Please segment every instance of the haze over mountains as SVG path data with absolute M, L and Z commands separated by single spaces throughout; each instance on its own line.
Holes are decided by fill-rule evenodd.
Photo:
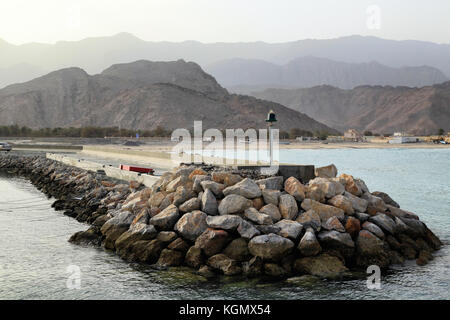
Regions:
M 399 41 L 382 39 L 374 37 L 351 36 L 334 39 L 318 40 L 304 40 L 282 43 L 266 43 L 262 42 L 240 43 L 202 43 L 194 41 L 176 42 L 157 42 L 145 41 L 125 32 L 111 37 L 90 38 L 73 42 L 61 41 L 54 44 L 43 44 L 33 43 L 16 46 L 0 40 L 0 68 L 8 68 L 24 63 L 41 70 L 42 74 L 63 68 L 76 66 L 85 70 L 90 74 L 96 74 L 113 64 L 130 62 L 143 59 L 154 61 L 169 61 L 183 59 L 196 62 L 206 69 L 211 65 L 220 61 L 237 58 L 241 59 L 262 60 L 272 64 L 283 65 L 293 60 L 308 56 L 353 64 L 370 63 L 375 61 L 379 64 L 392 68 L 428 66 L 440 70 L 446 77 L 450 77 L 450 45 L 419 41 Z M 15 83 L 16 79 L 2 76 L 0 85 Z M 345 81 L 343 87 L 358 83 L 354 78 L 349 76 Z M 434 81 L 432 77 L 426 71 L 423 81 Z M 392 83 L 394 85 L 404 85 L 404 82 Z M 368 75 L 363 80 L 369 79 L 376 77 Z M 29 80 L 36 76 L 30 73 Z
M 245 59 L 231 59 L 218 62 L 207 67 L 206 71 L 210 73 L 224 86 L 233 92 L 248 94 L 252 91 L 270 88 L 306 88 L 326 84 L 345 89 L 350 89 L 362 85 L 388 85 L 418 87 L 446 82 L 448 78 L 438 69 L 426 66 L 393 68 L 382 65 L 374 61 L 369 63 L 351 63 L 339 62 L 324 58 L 308 56 L 295 59 L 284 65 L 277 65 L 263 60 Z
M 113 65 L 100 74 L 91 76 L 80 68 L 68 68 L 56 71 L 28 82 L 9 86 L 0 90 L 0 125 L 9 125 L 14 124 L 36 128 L 96 126 L 103 127 L 113 126 L 132 129 L 154 129 L 161 125 L 164 129 L 191 128 L 196 120 L 203 120 L 203 129 L 212 128 L 224 129 L 229 128 L 265 128 L 264 120 L 268 111 L 272 109 L 276 112 L 283 129 L 299 128 L 313 132 L 322 131 L 337 133 L 337 131 L 322 124 L 303 114 L 273 102 L 264 101 L 253 97 L 236 95 L 231 95 L 195 63 L 181 60 L 170 62 L 153 62 L 140 60 L 132 63 Z
M 270 89 L 260 92 L 254 92 L 253 96 L 277 102 L 304 113 L 317 120 L 332 127 L 343 131 L 350 128 L 373 131 L 381 134 L 399 132 L 403 132 L 415 134 L 436 134 L 440 128 L 450 132 L 450 82 L 419 88 L 380 86 L 362 86 L 349 90 L 345 90 L 329 86 L 318 86 L 310 88 L 289 90 L 283 89 Z

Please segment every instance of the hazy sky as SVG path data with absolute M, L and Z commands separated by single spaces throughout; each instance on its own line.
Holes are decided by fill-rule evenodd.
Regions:
M 0 0 L 0 38 L 15 44 L 31 42 L 44 42 L 51 43 L 61 40 L 78 40 L 88 37 L 107 36 L 122 32 L 129 32 L 145 40 L 156 41 L 172 41 L 195 40 L 206 42 L 242 42 L 255 41 L 280 42 L 311 38 L 331 38 L 355 34 L 372 35 L 384 38 L 401 40 L 408 39 L 422 40 L 443 43 L 450 43 L 450 0 L 444 0 L 338 0 L 154 0 Z

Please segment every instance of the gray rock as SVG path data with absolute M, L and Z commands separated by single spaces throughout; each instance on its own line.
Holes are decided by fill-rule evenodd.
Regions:
M 279 200 L 281 193 L 279 190 L 265 189 L 262 190 L 262 195 L 264 199 L 264 202 L 268 204 L 272 204 L 276 206 L 278 206 Z
M 205 180 L 200 183 L 203 188 L 204 192 L 205 191 L 208 189 L 209 189 L 213 192 L 215 196 L 221 197 L 223 194 L 223 190 L 225 189 L 225 185 L 217 183 L 217 182 Z
M 340 251 L 344 256 L 348 257 L 352 255 L 354 250 L 355 245 L 351 237 L 348 233 L 342 233 L 334 230 L 332 231 L 323 231 L 318 234 L 318 239 L 322 247 L 326 249 L 334 249 Z
M 332 216 L 334 217 L 330 217 L 326 222 L 322 222 L 322 227 L 327 230 L 332 231 L 330 230 L 335 230 L 341 232 L 346 232 L 345 228 L 336 216 Z
M 244 214 L 247 219 L 257 224 L 262 225 L 269 225 L 273 223 L 272 218 L 268 215 L 259 212 L 259 211 L 252 207 L 245 210 L 245 214 Z
M 338 171 L 335 165 L 333 164 L 330 165 L 321 167 L 319 167 L 315 168 L 315 173 L 316 177 L 331 178 L 336 177 L 337 175 L 337 171 Z
M 297 273 L 304 274 L 308 274 L 322 278 L 326 278 L 333 279 L 341 277 L 344 273 L 348 271 L 343 262 L 336 257 L 325 253 L 323 253 L 317 256 L 300 258 L 296 260 L 294 264 L 294 269 Z
M 261 196 L 261 190 L 259 187 L 253 180 L 247 178 L 237 183 L 232 186 L 228 187 L 223 190 L 223 193 L 225 196 L 233 194 L 236 194 L 244 197 L 250 199 L 256 198 Z
M 201 200 L 197 198 L 193 198 L 186 201 L 178 207 L 181 212 L 190 212 L 192 211 L 201 209 Z
M 271 217 L 273 222 L 276 222 L 280 220 L 281 219 L 281 215 L 279 210 L 277 206 L 271 203 L 266 205 L 259 210 L 260 213 L 268 215 Z
M 345 190 L 344 196 L 348 199 L 349 199 L 352 205 L 353 209 L 357 212 L 364 212 L 367 210 L 368 202 L 367 200 L 363 199 L 352 194 L 346 191 Z
M 190 212 L 183 215 L 177 222 L 175 226 L 175 229 L 182 237 L 191 241 L 195 241 L 207 228 L 207 224 L 206 222 L 207 216 L 204 212 L 196 210 L 197 211 Z
M 199 193 L 199 192 L 203 191 L 203 188 L 201 184 L 202 181 L 211 181 L 211 176 L 203 175 L 198 175 L 194 176 L 193 190 Z
M 296 221 L 300 223 L 306 228 L 310 227 L 314 229 L 316 231 L 320 231 L 321 227 L 321 221 L 320 216 L 313 210 L 311 209 L 301 214 L 297 217 Z
M 284 194 L 279 197 L 279 205 L 280 213 L 283 218 L 283 219 L 287 219 L 291 220 L 295 219 L 298 213 L 298 208 L 297 203 L 294 197 L 288 194 Z
M 210 215 L 217 215 L 218 213 L 218 204 L 216 199 L 213 193 L 210 189 L 206 189 L 203 193 L 201 200 L 201 205 L 202 211 Z
M 175 224 L 179 218 L 179 214 L 177 206 L 171 205 L 150 219 L 149 223 L 161 230 L 172 230 Z
M 366 267 L 372 265 L 376 265 L 383 268 L 389 265 L 389 257 L 387 251 L 385 250 L 383 241 L 370 232 L 366 230 L 361 230 L 356 241 L 356 264 L 360 267 Z
M 242 220 L 240 224 L 237 229 L 237 230 L 241 237 L 247 239 L 251 239 L 256 236 L 259 235 L 260 235 L 260 231 L 253 226 L 254 225 L 244 220 Z
M 263 235 L 257 236 L 250 240 L 248 247 L 250 252 L 252 255 L 260 257 L 265 260 L 269 260 L 276 261 L 289 254 L 292 250 L 295 244 L 290 240 L 275 234 L 270 234 L 268 235 Z
M 226 231 L 222 230 L 217 230 L 209 228 L 204 232 L 197 238 L 195 242 L 195 246 L 201 248 L 206 256 L 212 256 L 222 251 L 222 250 L 229 241 L 229 235 Z
M 382 230 L 375 224 L 368 221 L 367 221 L 362 224 L 362 228 L 365 230 L 367 230 L 378 237 L 378 238 L 383 239 L 385 238 L 385 236 Z
M 375 224 L 381 228 L 383 230 L 393 235 L 395 234 L 396 229 L 396 225 L 393 219 L 392 219 L 388 216 L 385 214 L 378 214 L 369 218 L 369 221 Z
M 274 234 L 278 234 L 281 230 L 282 229 L 278 226 L 274 225 L 255 225 L 255 228 L 259 230 L 262 234 L 269 234 L 273 233 Z
M 236 275 L 242 273 L 242 270 L 238 263 L 234 260 L 228 257 L 224 254 L 216 254 L 208 259 L 207 262 L 208 266 L 209 266 L 214 269 L 222 271 L 225 275 Z
M 357 212 L 356 211 L 355 216 L 361 221 L 359 222 L 364 223 L 366 221 L 370 218 L 370 215 L 365 213 Z
M 230 258 L 237 261 L 246 261 L 251 258 L 251 257 L 250 253 L 248 249 L 248 242 L 246 239 L 242 238 L 238 238 L 229 243 L 223 252 L 226 255 Z
M 228 231 L 232 231 L 237 229 L 243 220 L 242 219 L 242 218 L 236 215 L 223 215 L 219 216 L 209 216 L 206 218 L 206 222 L 209 227 L 217 229 L 222 229 Z
M 395 201 L 387 194 L 383 192 L 375 191 L 376 192 L 372 192 L 372 195 L 376 196 L 380 198 L 388 205 L 395 206 L 393 207 L 400 208 L 399 204 Z
M 242 196 L 233 194 L 225 197 L 220 203 L 218 210 L 221 216 L 222 215 L 244 212 L 246 208 L 248 208 L 252 206 L 252 201 Z
M 299 249 L 300 253 L 304 256 L 314 256 L 320 253 L 322 249 L 318 241 L 312 228 L 308 228 L 304 235 L 301 239 L 299 244 L 297 248 Z
M 383 213 L 387 210 L 387 206 L 381 198 L 374 196 L 369 193 L 363 193 L 362 198 L 368 201 L 367 213 L 372 214 L 372 215 L 377 213 L 378 212 Z
M 284 178 L 281 176 L 277 176 L 273 177 L 270 177 L 265 179 L 261 179 L 254 182 L 260 187 L 260 189 L 264 189 L 281 190 L 283 186 L 283 184 Z
M 283 237 L 288 238 L 294 241 L 296 241 L 299 237 L 303 229 L 303 226 L 299 223 L 295 221 L 283 219 L 274 225 L 280 227 L 280 231 L 277 234 Z

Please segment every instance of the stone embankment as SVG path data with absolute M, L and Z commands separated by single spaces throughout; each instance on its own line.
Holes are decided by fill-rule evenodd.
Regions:
M 98 174 L 67 166 L 42 157 L 26 157 L 8 156 L 0 158 L 0 169 L 26 176 L 43 192 L 57 199 L 54 204 L 55 209 L 92 225 L 88 230 L 74 234 L 69 241 L 80 244 L 99 245 L 114 251 L 125 260 L 153 264 L 164 267 L 185 265 L 196 269 L 199 274 L 209 276 L 219 273 L 227 275 L 242 274 L 249 277 L 265 275 L 277 277 L 308 275 L 329 278 L 341 277 L 351 270 L 364 269 L 371 264 L 384 268 L 413 258 L 421 266 L 433 258 L 432 253 L 443 244 L 414 213 L 402 209 L 384 192 L 370 192 L 364 181 L 347 174 L 338 175 L 335 165 L 316 169 L 316 178 L 305 184 L 293 177 L 286 179 L 280 176 L 264 177 L 253 171 L 235 171 L 217 167 L 184 165 L 164 174 L 152 187 L 147 188 L 135 182 L 123 183 Z

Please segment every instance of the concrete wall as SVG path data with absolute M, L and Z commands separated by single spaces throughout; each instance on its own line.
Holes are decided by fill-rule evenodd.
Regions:
M 122 170 L 118 168 L 89 161 L 80 160 L 69 156 L 65 156 L 60 154 L 48 153 L 47 152 L 46 157 L 53 160 L 58 161 L 67 165 L 74 166 L 86 170 L 95 171 L 100 170 L 104 170 L 107 176 L 118 179 L 126 181 L 136 181 L 143 184 L 148 187 L 152 186 L 159 178 L 158 176 L 153 176 L 144 174 L 140 175 L 138 173 Z

